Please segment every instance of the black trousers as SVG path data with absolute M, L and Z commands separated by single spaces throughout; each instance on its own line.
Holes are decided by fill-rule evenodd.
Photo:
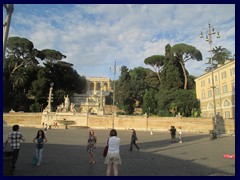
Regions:
M 132 151 L 133 145 L 139 150 L 139 148 L 137 144 L 136 145 L 136 141 L 132 141 L 130 144 L 130 151 L 131 149 Z
M 11 167 L 11 172 L 13 172 L 15 168 L 15 167 L 18 157 L 20 149 L 13 149 L 12 160 L 11 164 L 12 162 Z

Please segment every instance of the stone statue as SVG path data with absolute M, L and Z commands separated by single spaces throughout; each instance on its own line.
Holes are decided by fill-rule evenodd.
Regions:
M 69 109 L 70 101 L 68 95 L 65 97 L 64 95 L 64 107 L 66 111 L 66 113 Z
M 76 112 L 75 108 L 75 104 L 73 103 L 71 103 L 70 108 L 71 113 L 72 112 Z
M 57 112 L 62 112 L 64 108 L 63 102 L 62 104 L 58 105 L 57 108 Z

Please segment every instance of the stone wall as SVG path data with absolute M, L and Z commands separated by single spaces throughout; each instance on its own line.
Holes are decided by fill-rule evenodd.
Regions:
M 15 124 L 19 124 L 20 126 L 31 127 L 40 127 L 41 125 L 42 117 L 42 113 L 3 113 L 3 126 L 11 126 Z
M 78 113 L 57 113 L 53 112 L 44 114 L 40 113 L 3 113 L 3 125 L 7 126 L 11 126 L 14 124 L 19 124 L 20 126 L 33 127 L 42 127 L 42 122 L 46 123 L 44 124 L 53 125 L 56 121 L 60 127 L 65 127 L 65 123 L 71 122 L 68 127 L 70 128 L 83 126 L 88 127 L 95 129 L 108 129 L 112 128 L 114 122 L 114 128 L 119 129 L 131 129 L 133 128 L 137 130 L 163 131 L 168 131 L 168 130 L 172 124 L 177 128 L 178 126 L 182 126 L 182 128 L 185 132 L 208 133 L 212 129 L 214 124 L 211 118 L 197 118 L 175 117 L 155 117 L 151 116 L 148 118 L 145 116 L 118 116 L 106 115 L 102 116 L 94 115 L 85 115 Z M 217 128 L 220 133 L 229 134 L 235 134 L 235 119 L 217 119 Z

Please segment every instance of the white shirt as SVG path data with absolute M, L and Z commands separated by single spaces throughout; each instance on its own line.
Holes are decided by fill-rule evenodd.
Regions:
M 109 145 L 108 149 L 108 153 L 115 154 L 115 153 L 119 153 L 120 138 L 116 137 L 117 136 L 113 136 L 109 138 L 108 147 Z

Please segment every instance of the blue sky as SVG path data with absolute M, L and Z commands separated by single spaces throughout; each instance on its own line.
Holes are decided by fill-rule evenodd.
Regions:
M 26 38 L 32 41 L 37 49 L 54 49 L 61 52 L 67 56 L 64 61 L 74 64 L 73 68 L 77 70 L 78 74 L 88 77 L 93 77 L 97 76 L 113 78 L 113 73 L 109 67 L 113 67 L 115 60 L 118 66 L 126 66 L 130 69 L 141 66 L 150 68 L 152 67 L 144 65 L 144 59 L 150 56 L 158 54 L 164 55 L 165 45 L 169 44 L 172 46 L 178 43 L 185 43 L 194 46 L 202 52 L 203 56 L 203 61 L 199 62 L 195 61 L 190 61 L 186 63 L 186 67 L 190 74 L 197 76 L 202 75 L 206 66 L 207 59 L 210 55 L 209 50 L 209 45 L 204 39 L 200 39 L 200 34 L 202 30 L 205 35 L 210 22 L 220 34 L 222 38 L 218 39 L 213 35 L 213 46 L 221 46 L 226 48 L 235 54 L 235 4 L 94 4 L 15 4 L 11 24 L 9 36 L 18 36 Z M 5 21 L 6 13 L 3 7 L 3 21 Z M 121 74 L 118 70 L 117 75 Z

